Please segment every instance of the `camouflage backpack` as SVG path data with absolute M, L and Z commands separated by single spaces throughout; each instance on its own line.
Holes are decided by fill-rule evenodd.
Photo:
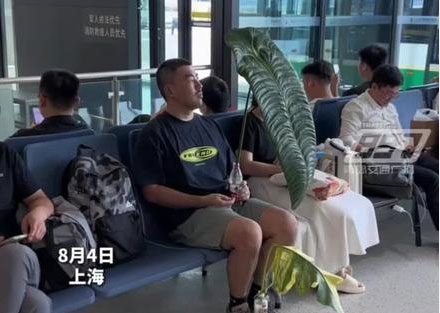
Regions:
M 95 237 L 98 247 L 113 247 L 114 259 L 116 263 L 130 259 L 142 250 L 144 241 L 144 236 L 142 216 L 137 204 L 128 172 L 122 163 L 107 154 L 98 154 L 90 147 L 79 145 L 77 153 L 77 157 L 72 160 L 65 171 L 65 187 L 66 199 L 71 203 L 79 208 L 86 218 Z

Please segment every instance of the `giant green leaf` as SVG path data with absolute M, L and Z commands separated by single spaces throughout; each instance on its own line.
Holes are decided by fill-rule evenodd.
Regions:
M 313 263 L 313 259 L 303 253 L 297 248 L 277 245 L 272 247 L 271 252 L 271 261 L 270 265 L 266 265 L 265 272 L 266 274 L 263 283 L 262 290 L 267 290 L 269 286 L 269 280 L 271 280 L 272 287 L 283 295 L 293 289 L 301 296 L 306 294 L 316 288 L 318 302 L 322 304 L 330 306 L 338 313 L 343 313 L 336 287 L 342 280 L 342 278 L 322 270 Z
M 291 201 L 293 210 L 297 207 L 305 195 L 308 187 L 312 180 L 316 163 L 315 150 L 316 143 L 314 125 L 309 106 L 303 88 L 295 71 L 266 33 L 253 28 L 233 29 L 226 38 L 226 42 L 231 48 L 236 58 L 238 73 L 246 79 L 259 103 L 262 110 L 266 126 L 271 140 L 276 148 L 277 154 L 287 181 Z

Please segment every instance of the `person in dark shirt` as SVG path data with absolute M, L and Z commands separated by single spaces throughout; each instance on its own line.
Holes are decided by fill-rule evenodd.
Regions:
M 8 148 L 5 144 L 0 142 L 0 263 L 0 312 L 16 313 L 23 312 L 50 313 L 51 305 L 50 299 L 38 289 L 40 272 L 38 260 L 34 252 L 27 246 L 16 243 L 1 244 L 7 238 L 21 233 L 28 234 L 27 242 L 35 242 L 41 240 L 44 236 L 46 231 L 45 224 L 46 219 L 53 213 L 53 206 L 51 202 L 33 180 L 18 154 Z M 18 202 L 23 202 L 28 210 L 21 223 L 21 227 L 16 223 L 16 216 Z
M 203 97 L 203 104 L 200 109 L 203 115 L 207 116 L 208 115 L 227 112 L 230 107 L 230 95 L 228 86 L 226 82 L 220 78 L 216 76 L 210 76 L 201 80 Z
M 82 118 L 74 116 L 75 108 L 78 107 L 80 100 L 78 94 L 79 84 L 79 80 L 74 74 L 64 70 L 50 70 L 43 73 L 40 80 L 39 91 L 39 108 L 44 118 L 41 123 L 31 128 L 19 130 L 10 137 L 17 137 L 39 135 L 50 134 L 85 129 L 89 128 Z
M 192 112 L 202 105 L 202 86 L 190 62 L 182 59 L 170 59 L 160 65 L 157 74 L 158 87 L 167 104 L 165 111 L 147 124 L 140 134 L 135 150 L 134 160 L 135 178 L 138 185 L 142 188 L 144 197 L 153 208 L 162 227 L 167 230 L 173 239 L 189 246 L 229 250 L 228 269 L 228 276 L 230 292 L 230 302 L 226 312 L 244 313 L 251 312 L 248 303 L 252 306 L 254 297 L 262 283 L 263 267 L 270 248 L 273 244 L 292 245 L 296 232 L 296 221 L 293 214 L 256 199 L 249 199 L 249 190 L 245 182 L 238 186 L 234 193 L 229 192 L 228 178 L 233 166 L 234 156 L 219 126 L 213 121 Z M 253 276 L 255 281 L 251 286 Z
M 381 65 L 385 64 L 387 57 L 387 51 L 383 48 L 377 45 L 371 45 L 366 47 L 359 51 L 360 63 L 359 61 L 358 70 L 360 77 L 365 81 L 361 85 L 357 86 L 345 91 L 342 96 L 358 95 L 362 94 L 369 88 L 371 79 L 372 79 L 374 70 Z

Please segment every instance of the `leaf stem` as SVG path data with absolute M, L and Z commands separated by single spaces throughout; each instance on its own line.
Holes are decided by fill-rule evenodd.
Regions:
M 237 154 L 237 164 L 238 162 L 239 164 L 241 155 L 243 142 L 244 140 L 244 134 L 246 125 L 247 117 L 247 112 L 249 104 L 250 96 L 251 92 L 251 88 L 249 87 L 248 91 L 247 98 L 244 111 L 244 115 L 241 128 L 239 144 Z

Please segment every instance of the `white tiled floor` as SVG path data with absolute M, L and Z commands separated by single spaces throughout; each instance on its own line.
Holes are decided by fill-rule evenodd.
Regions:
M 373 313 L 377 312 L 404 313 L 433 313 L 439 311 L 439 294 L 438 233 L 433 228 L 428 214 L 423 223 L 423 246 L 419 248 L 415 247 L 413 236 L 410 231 L 410 222 L 407 216 L 387 211 L 378 212 L 381 245 L 370 248 L 366 256 L 352 257 L 352 263 L 356 277 L 366 284 L 367 292 L 362 295 L 341 295 L 341 300 L 345 313 Z M 225 273 L 225 262 L 221 262 L 210 267 L 208 276 L 203 280 L 200 270 L 188 272 L 170 280 L 149 286 L 112 299 L 100 300 L 93 306 L 81 311 L 81 313 L 103 313 L 110 312 L 139 313 L 187 313 L 224 312 L 228 295 Z M 284 297 L 284 306 L 280 312 L 311 313 L 333 312 L 331 308 L 325 307 L 316 302 L 314 294 L 303 298 L 290 294 Z

